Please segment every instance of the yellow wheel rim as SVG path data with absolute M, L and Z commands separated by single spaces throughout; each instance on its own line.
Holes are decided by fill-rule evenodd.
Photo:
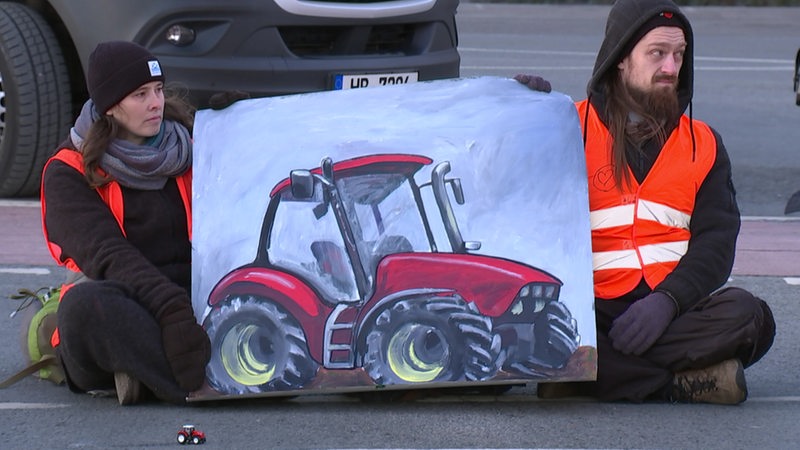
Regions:
M 224 337 L 221 344 L 220 353 L 223 366 L 230 377 L 239 384 L 247 386 L 253 386 L 265 384 L 274 377 L 276 370 L 274 359 L 270 357 L 270 349 L 263 349 L 259 344 L 259 326 L 244 324 L 237 324 L 228 331 Z
M 439 332 L 431 327 L 414 324 L 406 324 L 391 337 L 387 349 L 387 361 L 392 371 L 401 379 L 410 383 L 423 383 L 435 380 L 445 369 L 450 356 L 445 341 Z

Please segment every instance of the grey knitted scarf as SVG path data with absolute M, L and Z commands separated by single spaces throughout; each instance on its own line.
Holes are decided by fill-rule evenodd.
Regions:
M 123 186 L 144 190 L 157 190 L 163 188 L 168 178 L 180 175 L 191 167 L 192 159 L 192 143 L 188 130 L 176 121 L 164 120 L 159 134 L 141 146 L 122 139 L 114 139 L 100 162 L 100 167 Z M 70 139 L 77 149 L 82 149 L 83 138 L 87 133 L 92 123 L 99 119 L 99 115 L 94 107 L 92 100 L 88 100 L 83 106 L 80 114 L 70 132 Z

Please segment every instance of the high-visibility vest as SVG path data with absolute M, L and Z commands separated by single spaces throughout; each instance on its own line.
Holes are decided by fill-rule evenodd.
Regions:
M 638 183 L 628 167 L 630 186 L 618 186 L 614 178 L 611 151 L 611 135 L 589 103 L 585 100 L 576 104 L 581 118 L 586 140 L 585 146 L 590 209 L 595 297 L 607 299 L 617 298 L 633 290 L 643 278 L 651 288 L 655 288 L 677 265 L 682 256 L 687 252 L 690 235 L 689 228 L 695 205 L 696 194 L 715 162 L 717 143 L 713 133 L 708 125 L 683 115 L 642 183 Z
M 117 222 L 123 235 L 127 234 L 124 228 L 124 202 L 121 187 L 117 181 L 111 181 L 104 185 L 96 188 L 97 193 L 106 204 Z M 74 272 L 80 272 L 81 270 L 72 258 L 62 256 L 62 248 L 50 240 L 45 222 L 46 212 L 46 204 L 44 195 L 44 187 L 42 183 L 41 190 L 41 212 L 42 228 L 49 252 L 58 264 Z M 185 208 L 188 231 L 190 240 L 192 231 L 191 196 L 192 176 L 190 169 L 176 178 L 179 191 Z M 85 176 L 85 171 L 82 154 L 76 151 L 68 149 L 61 149 L 46 162 L 44 170 L 55 160 L 63 162 Z M 60 342 L 57 327 L 51 338 L 51 343 L 55 348 Z M 62 286 L 60 300 L 71 286 L 66 284 Z

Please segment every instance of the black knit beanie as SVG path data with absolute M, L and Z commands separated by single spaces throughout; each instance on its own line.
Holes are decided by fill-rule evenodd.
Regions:
M 630 40 L 626 44 L 621 54 L 621 58 L 624 58 L 629 55 L 638 42 L 649 32 L 658 27 L 664 26 L 669 27 L 677 27 L 682 29 L 685 37 L 687 28 L 687 24 L 683 21 L 679 15 L 668 11 L 664 11 L 653 16 L 646 22 L 632 35 Z
M 159 61 L 145 48 L 135 43 L 124 41 L 111 41 L 98 44 L 90 55 L 88 68 L 87 83 L 89 94 L 99 114 L 103 114 L 139 87 L 148 82 L 165 80 Z

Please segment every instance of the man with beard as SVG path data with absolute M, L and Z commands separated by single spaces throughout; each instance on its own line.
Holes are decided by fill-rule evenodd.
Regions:
M 719 133 L 692 117 L 693 33 L 685 14 L 670 0 L 618 0 L 610 10 L 605 34 L 588 87 L 588 99 L 576 103 L 581 122 L 586 154 L 592 239 L 598 359 L 597 382 L 538 384 L 538 394 L 542 399 L 586 394 L 604 400 L 699 402 L 737 405 L 748 397 L 743 369 L 759 360 L 773 344 L 775 322 L 767 303 L 744 290 L 730 287 L 714 292 L 727 281 L 733 264 L 740 219 L 732 182 L 730 161 Z M 520 75 L 514 78 L 533 89 L 549 91 L 549 83 L 536 76 Z

